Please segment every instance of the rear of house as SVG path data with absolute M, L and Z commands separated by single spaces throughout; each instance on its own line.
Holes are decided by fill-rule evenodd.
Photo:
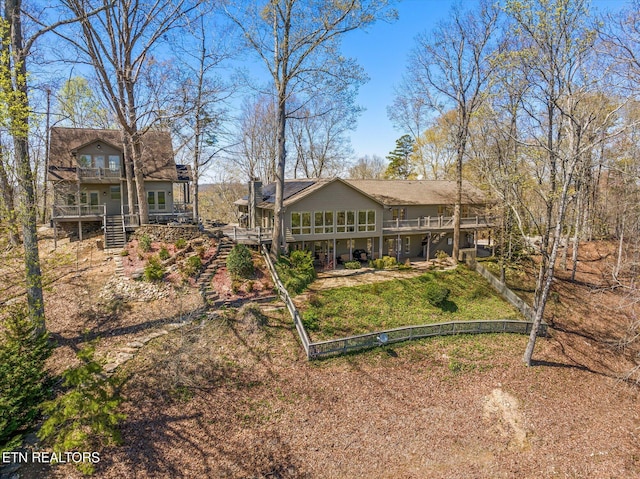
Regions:
M 283 233 L 289 249 L 311 250 L 318 261 L 330 266 L 342 261 L 371 259 L 386 255 L 394 257 L 399 261 L 406 258 L 425 257 L 434 258 L 438 251 L 452 253 L 453 233 L 453 206 L 455 199 L 455 182 L 444 181 L 378 180 L 346 180 L 333 178 L 323 179 L 285 180 Z M 492 227 L 492 220 L 485 215 L 486 199 L 483 193 L 465 181 L 463 191 L 461 248 L 475 248 L 478 230 Z M 273 209 L 275 201 L 275 184 L 263 186 L 255 181 L 250 183 L 250 195 L 236 203 L 247 219 L 247 227 L 273 227 Z

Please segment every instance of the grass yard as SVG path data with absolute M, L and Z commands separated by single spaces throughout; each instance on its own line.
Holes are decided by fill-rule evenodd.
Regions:
M 463 267 L 454 270 L 439 272 L 430 272 L 414 278 L 400 279 L 352 287 L 337 288 L 309 294 L 307 307 L 303 308 L 302 315 L 305 326 L 314 341 L 346 336 L 405 326 L 450 321 L 501 319 L 523 319 L 519 311 L 501 298 L 480 275 Z M 451 290 L 448 299 L 439 306 L 434 306 L 427 300 L 425 284 L 433 282 Z

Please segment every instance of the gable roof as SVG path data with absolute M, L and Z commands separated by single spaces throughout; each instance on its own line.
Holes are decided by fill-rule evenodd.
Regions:
M 49 163 L 49 180 L 75 180 L 75 175 L 77 164 L 75 154 L 78 150 L 97 142 L 103 142 L 124 152 L 123 136 L 121 130 L 114 130 L 53 127 L 50 132 Z M 179 181 L 175 162 L 170 133 L 166 131 L 149 130 L 141 137 L 142 152 L 141 157 L 144 180 Z
M 345 182 L 359 189 L 387 206 L 414 205 L 454 205 L 456 200 L 456 181 L 432 180 L 345 180 Z M 474 204 L 479 205 L 487 203 L 487 199 L 484 193 L 465 179 L 462 186 L 462 204 Z
M 456 181 L 432 180 L 344 180 L 338 178 L 322 178 L 320 179 L 304 179 L 286 180 L 283 195 L 284 206 L 290 205 L 320 189 L 326 185 L 335 181 L 341 182 L 384 206 L 427 205 L 454 205 L 456 196 Z M 482 191 L 467 181 L 463 181 L 462 204 L 470 204 L 481 205 L 487 203 L 487 198 Z M 259 208 L 273 208 L 275 201 L 275 182 L 264 186 L 262 190 L 263 196 L 262 201 L 257 203 Z M 238 205 L 248 205 L 248 196 L 246 196 L 234 203 Z

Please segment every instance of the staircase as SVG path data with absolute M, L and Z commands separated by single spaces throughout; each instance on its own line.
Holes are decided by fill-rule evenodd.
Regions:
M 123 225 L 123 220 L 121 215 L 115 215 L 111 216 L 106 216 L 105 221 L 105 227 L 104 231 L 105 237 L 105 248 L 121 248 L 125 246 L 126 242 L 126 234 Z
M 205 267 L 198 279 L 197 284 L 207 305 L 215 307 L 219 307 L 225 303 L 219 299 L 219 294 L 212 288 L 211 281 L 218 268 L 226 266 L 226 260 L 230 252 L 234 245 L 233 241 L 226 237 L 223 237 L 220 241 L 216 255 L 212 259 Z

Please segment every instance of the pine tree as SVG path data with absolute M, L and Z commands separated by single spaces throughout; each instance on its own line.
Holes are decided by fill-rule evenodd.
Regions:
M 392 151 L 386 157 L 390 162 L 385 173 L 385 177 L 391 179 L 411 179 L 415 176 L 411 169 L 410 161 L 409 160 L 414 148 L 414 141 L 410 135 L 404 135 L 397 140 L 396 141 L 396 148 Z

